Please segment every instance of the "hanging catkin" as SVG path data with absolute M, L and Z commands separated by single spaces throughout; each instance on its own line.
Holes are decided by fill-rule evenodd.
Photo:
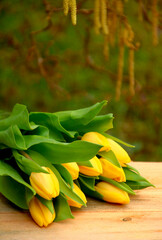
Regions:
M 102 30 L 105 35 L 108 35 L 108 31 L 109 33 L 108 29 L 107 14 L 107 7 L 106 0 L 100 0 L 101 8 L 101 20 Z
M 153 38 L 152 42 L 153 40 L 153 45 L 156 46 L 158 45 L 158 16 L 157 5 L 157 1 L 159 0 L 152 0 L 152 34 Z
M 67 16 L 69 11 L 69 1 L 71 0 L 63 0 L 63 5 L 64 15 Z
M 123 14 L 123 2 L 121 0 L 117 0 L 116 3 L 116 9 L 118 14 Z
M 76 0 L 63 0 L 63 8 L 65 16 L 67 16 L 69 12 L 70 9 L 71 14 L 71 18 L 73 26 L 74 25 L 76 25 L 77 21 L 77 9 Z
M 72 24 L 75 25 L 76 25 L 77 21 L 77 9 L 76 0 L 70 0 L 70 5 L 69 3 L 71 11 L 71 16 Z
M 101 5 L 100 4 L 100 0 L 95 0 L 94 7 L 94 26 L 96 34 L 99 34 L 100 32 L 101 25 L 100 12 Z
M 143 21 L 143 8 L 142 10 L 143 5 L 142 0 L 138 0 L 138 17 L 139 21 L 143 22 L 141 21 Z
M 134 96 L 135 94 L 134 86 L 135 82 L 134 75 L 134 50 L 135 49 L 131 48 L 129 50 L 129 74 L 130 88 L 130 92 L 131 96 Z
M 123 75 L 124 59 L 124 44 L 122 44 L 119 46 L 119 50 L 118 65 L 118 72 L 117 77 L 116 92 L 116 100 L 119 100 L 120 99 L 121 91 L 121 90 Z
M 119 48 L 118 66 L 117 80 L 116 87 L 116 100 L 118 101 L 120 99 L 121 91 L 122 82 L 123 78 L 123 74 L 124 60 L 124 48 L 125 50 L 124 41 L 124 30 L 122 29 L 120 29 L 120 33 Z
M 109 60 L 109 39 L 108 35 L 105 35 L 104 38 L 104 42 L 103 53 L 105 60 Z

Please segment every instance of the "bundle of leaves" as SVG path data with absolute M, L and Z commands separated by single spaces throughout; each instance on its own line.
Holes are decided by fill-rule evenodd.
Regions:
M 110 202 L 114 202 L 105 196 L 106 193 L 100 192 L 96 186 L 103 182 L 114 188 L 119 190 L 119 199 L 121 194 L 135 194 L 134 189 L 141 189 L 153 185 L 140 175 L 139 172 L 128 164 L 129 161 L 121 162 L 118 158 L 119 152 L 110 147 L 105 149 L 105 143 L 101 141 L 97 142 L 84 139 L 87 134 L 96 134 L 103 139 L 107 139 L 118 145 L 117 142 L 125 145 L 129 147 L 134 147 L 106 133 L 110 129 L 113 127 L 113 115 L 110 113 L 106 115 L 98 115 L 102 108 L 107 102 L 103 101 L 90 107 L 73 111 L 65 111 L 53 113 L 39 112 L 28 112 L 26 106 L 20 104 L 16 104 L 11 113 L 1 112 L 0 115 L 0 193 L 17 206 L 23 209 L 29 209 L 32 217 L 39 226 L 46 226 L 53 221 L 58 221 L 73 217 L 70 206 L 79 207 L 86 204 L 86 198 L 84 194 Z M 103 158 L 115 169 L 120 170 L 125 178 L 119 180 L 117 177 L 106 177 L 102 174 L 102 170 L 97 174 L 93 174 L 94 166 L 93 167 L 94 157 L 99 161 Z M 113 191 L 109 191 L 110 198 L 114 196 Z M 45 212 L 44 216 L 40 215 L 39 209 Z M 130 201 L 124 202 L 120 202 L 117 197 L 116 203 L 127 203 Z M 74 163 L 77 168 L 70 170 Z M 82 171 L 83 168 L 88 168 L 86 172 Z M 114 175 L 117 170 L 111 170 Z M 72 176 L 75 171 L 77 176 Z

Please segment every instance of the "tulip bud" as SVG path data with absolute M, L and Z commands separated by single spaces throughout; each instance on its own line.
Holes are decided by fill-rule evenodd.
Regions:
M 99 150 L 99 152 L 103 151 L 107 151 L 110 150 L 110 146 L 108 141 L 106 137 L 101 134 L 97 132 L 89 132 L 85 134 L 84 134 L 81 140 L 86 141 L 97 144 L 102 145 L 104 146 Z
M 116 166 L 106 159 L 105 158 L 101 158 L 99 159 L 102 165 L 103 173 L 102 172 L 101 176 L 112 179 L 119 182 L 125 182 L 126 180 L 125 174 L 122 168 L 120 168 Z
M 123 204 L 128 204 L 130 201 L 129 197 L 127 192 L 124 191 L 109 183 L 102 181 L 103 182 L 99 182 L 95 187 L 95 190 L 102 195 L 103 195 L 103 200 L 105 200 L 107 202 Z
M 74 183 L 73 182 L 74 186 L 73 191 L 82 199 L 85 204 L 87 203 L 87 200 L 85 195 L 78 186 Z M 78 207 L 76 208 L 81 208 L 82 206 L 83 205 L 79 203 L 70 198 L 71 197 L 66 196 L 67 198 L 67 199 L 69 206 Z
M 73 180 L 77 179 L 79 175 L 79 168 L 76 162 L 72 162 L 68 163 L 63 163 L 62 165 L 68 170 L 71 175 Z
M 127 152 L 117 143 L 111 139 L 108 138 L 109 145 L 111 149 L 115 155 L 117 159 L 121 165 L 121 166 L 125 166 L 125 163 L 129 163 L 131 160 Z
M 30 182 L 33 188 L 36 192 L 39 195 L 44 198 L 48 200 L 50 200 L 53 198 L 57 197 L 59 194 L 60 189 L 59 188 L 59 183 L 57 178 L 51 169 L 46 167 L 41 167 L 44 169 L 49 173 L 45 173 L 39 172 L 41 173 L 32 172 L 30 176 Z
M 54 221 L 55 215 L 55 211 L 54 211 L 53 215 L 50 211 L 46 206 L 42 204 L 38 198 L 34 197 L 33 197 L 29 204 L 29 210 L 32 217 L 35 222 L 41 227 L 45 226 L 46 227 L 51 223 Z
M 102 166 L 100 161 L 96 156 L 89 160 L 89 161 L 92 165 L 92 167 L 84 166 L 80 166 L 78 162 L 79 168 L 80 173 L 90 176 L 97 176 L 101 174 L 102 172 Z

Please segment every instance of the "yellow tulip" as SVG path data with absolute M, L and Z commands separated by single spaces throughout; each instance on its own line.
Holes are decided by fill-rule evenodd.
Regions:
M 78 186 L 74 183 L 73 182 L 74 186 L 73 191 L 82 199 L 85 204 L 87 203 L 87 199 L 86 199 L 85 195 Z M 66 196 L 67 198 L 67 199 L 69 206 L 78 207 L 76 208 L 81 208 L 82 206 L 83 205 L 79 203 L 70 198 L 71 197 Z
M 68 163 L 63 163 L 62 165 L 68 170 L 71 175 L 73 180 L 77 179 L 79 175 L 79 168 L 76 162 L 72 162 Z
M 109 183 L 102 181 L 103 182 L 99 182 L 95 187 L 95 190 L 102 195 L 103 195 L 103 200 L 105 200 L 107 202 L 123 204 L 128 204 L 130 201 L 129 197 L 127 192 L 124 191 Z
M 100 161 L 96 156 L 94 157 L 93 158 L 89 160 L 92 165 L 92 167 L 84 166 L 80 166 L 78 162 L 79 168 L 80 173 L 90 176 L 97 176 L 101 174 L 102 172 L 102 166 Z
M 109 145 L 111 149 L 115 155 L 117 159 L 121 165 L 121 166 L 125 166 L 125 163 L 129 163 L 131 160 L 127 152 L 117 143 L 111 139 L 108 138 Z
M 119 182 L 125 182 L 126 180 L 125 174 L 122 168 L 120 168 L 116 166 L 106 159 L 105 158 L 101 158 L 99 159 L 102 165 L 103 173 L 102 172 L 101 176 L 112 179 Z
M 103 151 L 107 151 L 110 150 L 110 146 L 108 141 L 106 137 L 101 134 L 97 132 L 89 132 L 85 134 L 84 134 L 82 138 L 81 139 L 81 140 L 86 141 L 97 144 L 102 145 L 104 146 L 99 150 L 99 152 Z
M 47 167 L 41 167 L 44 169 L 49 173 L 45 173 L 39 172 L 41 173 L 32 172 L 30 176 L 30 182 L 32 186 L 36 192 L 37 194 L 46 199 L 49 200 L 58 196 L 60 191 L 59 187 L 59 183 L 57 178 L 51 169 Z
M 55 211 L 54 211 L 53 215 L 47 207 L 40 202 L 40 200 L 39 200 L 35 197 L 33 197 L 29 204 L 29 210 L 32 217 L 35 222 L 41 227 L 45 226 L 46 227 L 51 223 L 54 221 L 55 215 Z

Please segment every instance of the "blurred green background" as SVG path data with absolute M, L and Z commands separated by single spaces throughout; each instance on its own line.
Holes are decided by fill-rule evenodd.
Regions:
M 119 101 L 115 101 L 115 95 L 116 77 L 118 57 L 118 46 L 110 47 L 110 56 L 109 61 L 105 60 L 103 54 L 103 35 L 96 36 L 93 29 L 93 14 L 78 14 L 78 21 L 77 26 L 72 26 L 70 18 L 63 15 L 63 11 L 54 11 L 52 15 L 52 23 L 47 30 L 34 35 L 34 42 L 31 32 L 47 27 L 47 21 L 45 7 L 42 1 L 1 0 L 0 5 L 0 109 L 7 110 L 11 110 L 15 103 L 21 103 L 27 105 L 28 109 L 34 111 L 56 111 L 86 107 L 104 99 L 108 100 L 108 105 L 104 109 L 102 113 L 112 112 L 115 118 L 114 123 L 114 129 L 109 133 L 136 146 L 136 149 L 127 149 L 131 155 L 133 160 L 140 161 L 161 161 L 162 151 L 160 147 L 161 134 L 160 119 L 162 101 L 160 102 L 162 71 L 161 61 L 162 57 L 162 35 L 159 30 L 159 44 L 156 48 L 152 46 L 152 40 L 151 25 L 146 22 L 142 22 L 138 21 L 138 6 L 137 1 L 129 1 L 125 3 L 125 13 L 128 18 L 135 33 L 135 40 L 141 43 L 140 49 L 135 54 L 135 89 L 136 93 L 134 97 L 130 97 L 129 91 L 128 68 L 128 52 L 127 48 L 125 54 L 124 79 L 122 89 L 122 95 Z M 84 8 L 93 9 L 94 0 L 82 1 L 78 1 L 78 6 Z M 62 0 L 50 0 L 48 5 L 53 7 L 62 8 Z M 86 62 L 87 56 L 97 67 L 93 70 Z

